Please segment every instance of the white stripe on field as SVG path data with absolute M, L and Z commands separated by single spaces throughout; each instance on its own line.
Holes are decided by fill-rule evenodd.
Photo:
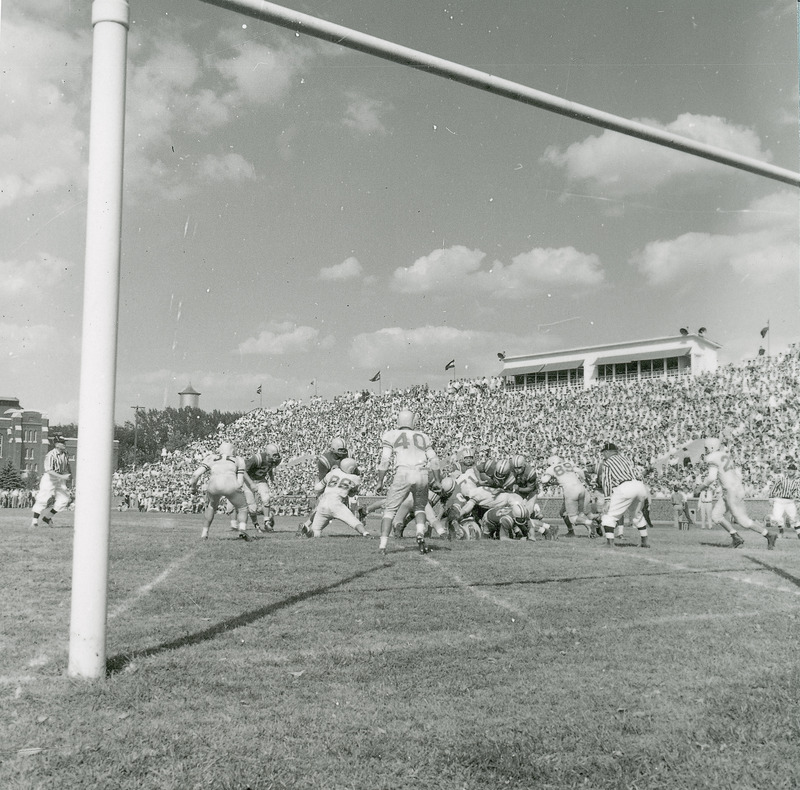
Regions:
M 140 600 L 151 592 L 154 588 L 165 580 L 169 575 L 194 556 L 198 550 L 193 550 L 175 561 L 170 565 L 158 576 L 151 582 L 141 587 L 131 596 L 122 602 L 110 612 L 108 614 L 108 620 L 113 619 L 124 613 Z
M 642 554 L 638 554 L 629 556 L 655 564 L 672 568 L 677 570 L 702 573 L 704 572 L 713 573 L 720 578 L 739 583 L 759 587 L 773 591 L 787 593 L 794 596 L 800 596 L 800 590 L 794 589 L 787 585 L 778 585 L 767 583 L 762 580 L 747 576 L 743 578 L 739 575 L 732 576 L 724 575 L 728 573 L 737 574 L 745 573 L 742 571 L 726 571 L 723 573 L 718 573 L 713 569 L 692 567 L 657 559 L 651 556 L 646 556 Z
M 496 606 L 504 609 L 519 617 L 527 617 L 526 612 L 517 608 L 501 598 L 468 584 L 464 581 L 454 572 L 442 566 L 442 564 L 428 555 L 426 555 L 425 560 L 434 565 L 445 574 L 451 578 L 457 585 L 471 593 L 478 598 L 488 601 Z

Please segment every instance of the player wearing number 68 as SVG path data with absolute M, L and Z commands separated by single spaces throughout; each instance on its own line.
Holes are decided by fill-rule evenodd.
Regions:
M 427 551 L 424 540 L 425 524 L 425 508 L 428 497 L 428 470 L 432 472 L 437 483 L 441 480 L 440 463 L 427 434 L 415 429 L 416 415 L 408 410 L 401 410 L 397 418 L 396 428 L 387 431 L 381 435 L 381 451 L 377 471 L 379 493 L 383 490 L 386 476 L 393 462 L 394 475 L 385 500 L 381 526 L 380 551 L 385 553 L 395 514 L 410 492 L 413 497 L 417 541 L 421 554 Z

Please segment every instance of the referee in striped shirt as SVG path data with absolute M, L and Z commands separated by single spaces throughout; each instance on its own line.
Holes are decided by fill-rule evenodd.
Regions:
M 644 504 L 648 496 L 648 490 L 631 460 L 620 454 L 616 445 L 607 441 L 601 448 L 602 459 L 598 472 L 598 483 L 604 494 L 606 506 L 601 522 L 606 540 L 606 547 L 613 547 L 615 534 L 614 530 L 619 519 L 629 512 L 632 516 L 632 522 L 640 536 L 640 547 L 650 548 L 647 530 L 647 522 L 642 512 Z
M 786 467 L 786 471 L 774 482 L 770 491 L 770 497 L 773 501 L 771 512 L 767 520 L 767 528 L 771 524 L 778 527 L 780 533 L 784 532 L 784 526 L 787 522 L 800 538 L 800 521 L 798 517 L 797 506 L 795 501 L 800 493 L 800 480 L 795 462 L 789 462 Z
M 54 448 L 47 453 L 44 460 L 44 470 L 33 507 L 33 516 L 30 527 L 38 527 L 40 515 L 45 526 L 50 526 L 54 515 L 68 506 L 71 500 L 68 488 L 68 483 L 71 477 L 71 470 L 64 440 L 60 437 L 54 437 Z

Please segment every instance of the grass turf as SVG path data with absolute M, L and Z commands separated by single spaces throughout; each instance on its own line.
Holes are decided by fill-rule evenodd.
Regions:
M 387 561 L 379 558 L 376 539 L 359 538 L 342 525 L 332 525 L 321 540 L 297 540 L 294 520 L 280 519 L 276 533 L 240 542 L 218 518 L 208 541 L 198 540 L 202 517 L 113 512 L 109 575 L 107 677 L 96 683 L 65 677 L 69 633 L 72 515 L 60 515 L 52 528 L 29 529 L 26 511 L 0 511 L 5 592 L 0 679 L 0 785 L 4 788 L 251 788 L 574 788 L 775 788 L 800 786 L 795 750 L 799 735 L 800 672 L 794 659 L 800 610 L 800 540 L 782 539 L 773 553 L 755 533 L 745 533 L 746 546 L 734 551 L 722 531 L 653 529 L 650 551 L 629 544 L 612 550 L 585 537 L 528 543 L 430 541 L 432 553 L 420 557 L 411 538 L 393 541 Z

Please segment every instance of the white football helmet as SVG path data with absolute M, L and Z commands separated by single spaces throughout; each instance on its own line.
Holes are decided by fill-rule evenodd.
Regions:
M 356 460 L 348 457 L 343 459 L 340 463 L 340 468 L 343 473 L 348 474 L 352 474 L 356 473 L 358 468 Z
M 450 494 L 455 488 L 456 482 L 453 478 L 448 476 L 442 479 L 440 485 L 442 494 L 446 496 Z
M 720 449 L 721 443 L 719 439 L 715 437 L 710 437 L 705 439 L 704 446 L 706 453 L 716 452 Z
M 547 459 L 548 466 L 554 466 L 558 465 L 562 463 L 562 459 L 557 455 L 553 455 Z
M 228 442 L 224 442 L 220 444 L 218 452 L 223 458 L 232 457 L 234 454 L 234 447 L 232 443 Z
M 399 429 L 404 428 L 413 429 L 415 425 L 415 415 L 411 410 L 404 409 L 399 412 L 396 423 L 396 427 Z
M 519 502 L 512 503 L 510 512 L 514 521 L 518 523 L 525 523 L 528 519 L 528 513 L 524 503 Z

